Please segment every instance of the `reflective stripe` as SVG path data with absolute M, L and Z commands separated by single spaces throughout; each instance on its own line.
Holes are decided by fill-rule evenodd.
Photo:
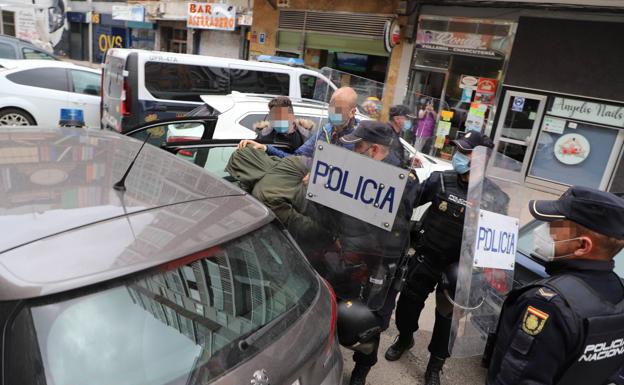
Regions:
M 565 219 L 565 216 L 561 215 L 554 215 L 544 214 L 539 212 L 536 207 L 536 201 L 533 201 L 533 211 L 540 216 L 545 217 L 552 218 Z

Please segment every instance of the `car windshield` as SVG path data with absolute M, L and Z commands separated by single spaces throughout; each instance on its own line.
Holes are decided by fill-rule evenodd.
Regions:
M 535 220 L 535 221 L 530 222 L 526 225 L 520 230 L 517 249 L 520 252 L 526 256 L 530 256 L 532 251 L 533 243 L 533 230 L 545 222 Z M 624 278 L 624 249 L 615 256 L 615 271 L 619 276 Z M 539 262 L 543 264 L 540 260 Z
M 10 322 L 11 333 L 5 346 L 8 384 L 97 385 L 123 384 L 128 385 L 191 384 L 208 383 L 252 356 L 272 342 L 310 306 L 318 289 L 318 282 L 303 258 L 277 225 L 269 225 L 248 235 L 220 246 L 202 251 L 144 273 L 80 293 L 28 301 Z M 239 348 L 239 342 L 273 320 L 277 320 L 265 331 L 246 349 Z

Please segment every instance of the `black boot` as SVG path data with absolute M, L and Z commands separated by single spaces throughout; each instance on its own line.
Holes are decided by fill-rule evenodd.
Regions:
M 445 362 L 445 359 L 441 358 L 431 355 L 428 364 L 424 377 L 425 379 L 425 385 L 441 385 L 440 378 L 440 372 Z
M 356 364 L 351 374 L 349 385 L 365 385 L 366 381 L 366 378 L 371 368 L 370 366 L 366 366 L 362 365 L 356 363 Z
M 410 339 L 406 341 L 406 339 L 401 337 L 401 335 L 398 335 L 394 343 L 389 347 L 385 353 L 386 360 L 391 361 L 395 361 L 399 359 L 405 351 L 411 349 L 414 345 L 414 340 L 413 336 L 410 336 Z

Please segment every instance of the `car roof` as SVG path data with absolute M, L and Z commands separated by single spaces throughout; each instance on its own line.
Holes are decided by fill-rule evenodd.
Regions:
M 100 74 L 102 70 L 94 69 L 89 67 L 77 65 L 73 63 L 64 61 L 46 60 L 24 60 L 4 59 L 0 59 L 0 66 L 6 69 L 11 71 L 16 70 L 22 70 L 27 69 L 48 67 L 76 69 L 90 72 Z
M 288 65 L 265 62 L 228 58 L 180 53 L 175 53 L 126 48 L 116 48 L 108 51 L 107 55 L 125 58 L 131 53 L 136 53 L 142 55 L 148 55 L 148 61 L 163 61 L 173 63 L 180 63 L 180 60 L 184 60 L 189 64 L 206 64 L 205 62 L 211 60 L 225 66 L 229 64 L 242 64 L 249 65 L 260 68 L 271 69 L 278 69 L 290 72 L 295 72 L 303 74 L 309 74 L 324 78 L 327 77 L 318 71 L 299 67 L 288 66 Z
M 38 47 L 29 41 L 27 40 L 8 35 L 4 34 L 0 34 L 0 40 L 9 41 L 22 44 L 22 45 L 26 45 L 34 47 L 43 51 L 45 51 L 46 50 L 39 47 Z
M 1 200 L 0 225 L 4 232 L 0 240 L 0 300 L 24 298 L 49 294 L 99 282 L 168 262 L 227 241 L 268 223 L 273 217 L 267 209 L 243 191 L 189 162 L 151 145 L 145 146 L 128 175 L 125 192 L 115 191 L 113 186 L 122 176 L 141 145 L 140 141 L 111 132 L 98 130 L 59 128 L 20 128 L 18 132 L 15 128 L 0 128 Z

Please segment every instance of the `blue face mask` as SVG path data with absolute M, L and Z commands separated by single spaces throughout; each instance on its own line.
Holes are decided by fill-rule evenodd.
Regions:
M 340 126 L 344 125 L 345 122 L 342 114 L 340 113 L 335 113 L 329 112 L 329 114 L 328 119 L 332 126 L 340 127 Z
M 402 127 L 404 131 L 409 131 L 412 127 L 412 121 L 410 120 L 405 120 Z
M 468 156 L 457 151 L 453 156 L 452 161 L 452 165 L 455 171 L 460 174 L 464 174 L 468 172 L 470 169 L 469 162 L 470 164 L 470 159 Z
M 288 132 L 289 126 L 289 121 L 287 120 L 272 120 L 271 122 L 271 126 L 275 132 L 283 134 Z

